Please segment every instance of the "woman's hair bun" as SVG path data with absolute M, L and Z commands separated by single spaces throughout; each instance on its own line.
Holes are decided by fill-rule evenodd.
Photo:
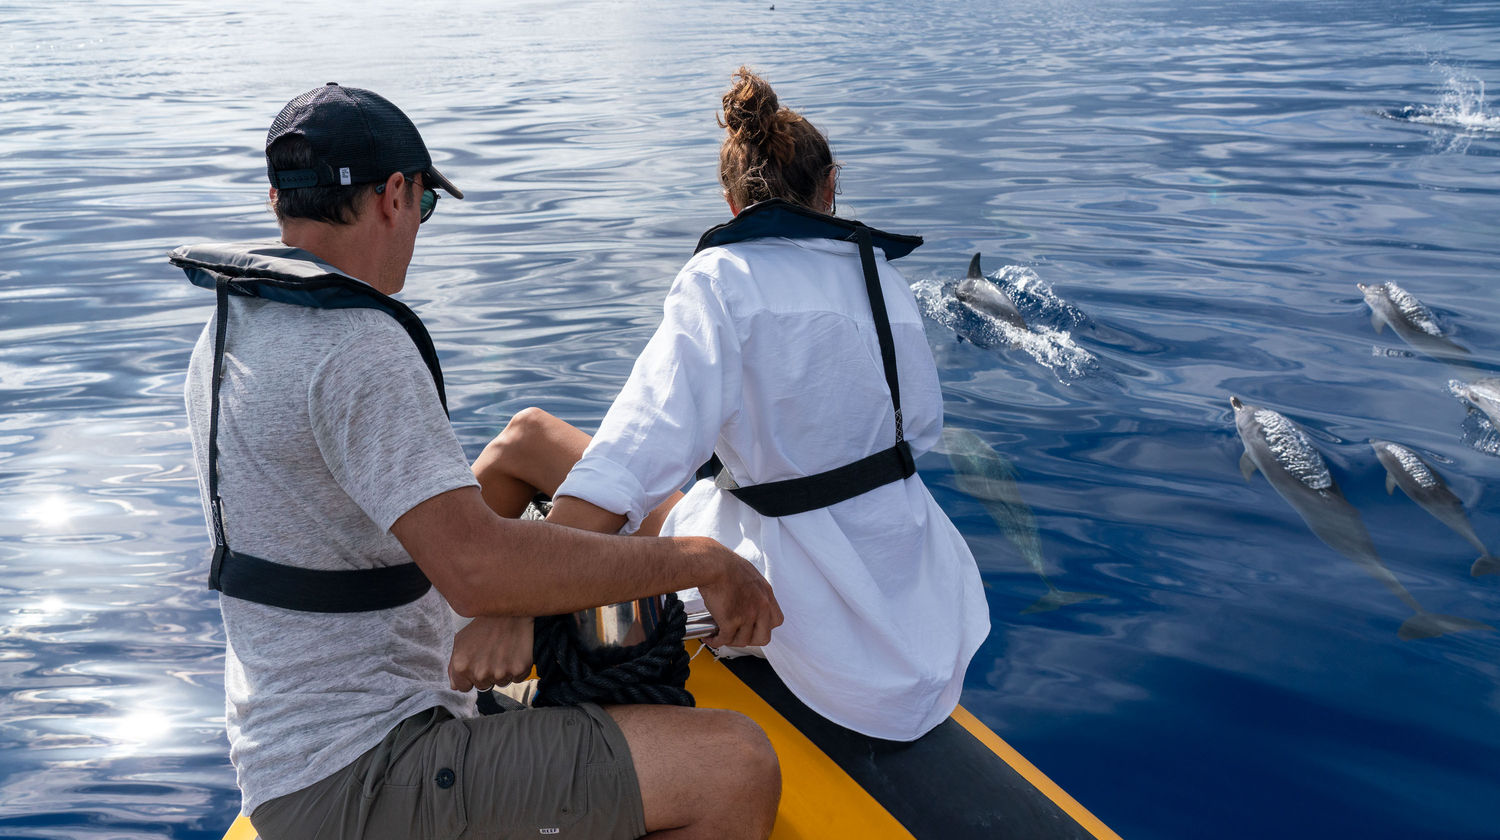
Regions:
M 830 174 L 836 171 L 825 136 L 796 112 L 782 106 L 770 84 L 743 65 L 733 75 L 732 87 L 722 96 L 722 113 L 717 120 L 727 132 L 720 150 L 720 181 L 733 206 L 743 207 L 778 197 L 823 213 L 831 208 L 832 195 L 825 195 L 830 186 Z
M 743 65 L 734 73 L 732 86 L 722 97 L 723 115 L 721 123 L 727 130 L 732 142 L 763 148 L 770 146 L 780 126 L 778 98 L 770 84 Z

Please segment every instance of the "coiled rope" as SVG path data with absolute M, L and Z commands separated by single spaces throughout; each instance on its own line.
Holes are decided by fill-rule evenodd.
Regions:
M 585 701 L 601 704 L 650 704 L 694 706 L 696 701 L 686 687 L 690 658 L 684 646 L 686 610 L 675 594 L 666 595 L 661 614 L 649 638 L 630 647 L 584 649 L 572 614 L 536 618 L 534 636 L 534 660 L 539 680 L 533 707 L 576 705 Z M 522 518 L 542 518 L 550 507 L 550 499 L 540 493 Z
M 580 641 L 576 623 L 571 615 L 548 616 L 536 619 L 534 654 L 539 683 L 533 707 L 576 705 L 585 701 L 603 704 L 651 704 L 695 706 L 695 699 L 685 687 L 691 661 L 683 643 L 686 624 L 686 610 L 675 594 L 667 595 L 659 621 L 648 638 L 634 646 L 585 650 Z

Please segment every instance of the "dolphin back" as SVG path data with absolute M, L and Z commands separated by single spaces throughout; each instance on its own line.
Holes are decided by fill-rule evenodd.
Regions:
M 1075 603 L 1104 598 L 1103 594 L 1067 591 L 1058 588 L 1047 578 L 1040 538 L 1033 511 L 1021 498 L 1016 469 L 1010 462 L 970 430 L 946 427 L 942 431 L 942 445 L 954 467 L 956 484 L 960 490 L 979 500 L 1047 587 L 1047 593 L 1022 610 L 1021 615 L 1056 610 Z
M 955 472 L 955 482 L 961 491 L 980 501 L 990 515 L 1038 572 L 1042 571 L 1040 539 L 1033 512 L 1021 498 L 1016 472 L 1011 462 L 983 441 L 973 431 L 944 427 L 942 440 Z
M 1253 414 L 1254 424 L 1259 430 L 1258 439 L 1275 463 L 1308 489 L 1316 491 L 1336 490 L 1336 486 L 1322 456 L 1306 433 L 1295 423 L 1279 413 L 1268 409 L 1255 409 Z
M 1418 299 L 1394 282 L 1387 282 L 1382 286 L 1384 293 L 1403 322 L 1411 328 L 1432 337 L 1442 337 L 1442 332 L 1432 311 Z
M 980 269 L 980 254 L 976 253 L 971 260 L 966 276 L 958 285 L 955 295 L 959 300 L 980 312 L 1022 330 L 1028 329 L 1024 318 L 1015 303 L 1006 290 L 985 277 Z
M 1450 390 L 1457 396 L 1469 402 L 1486 416 L 1495 427 L 1500 428 L 1500 377 L 1486 377 L 1467 382 L 1455 380 L 1450 382 Z
M 955 481 L 965 493 L 979 500 L 998 502 L 1008 505 L 1023 505 L 1017 483 L 1017 474 L 1011 462 L 987 444 L 970 430 L 945 427 L 942 433 L 943 444 L 955 471 Z
M 1439 474 L 1413 451 L 1402 445 L 1385 441 L 1376 440 L 1371 442 L 1379 459 L 1388 472 L 1387 486 L 1388 492 L 1398 485 L 1405 494 L 1430 514 L 1482 552 L 1471 568 L 1471 576 L 1478 576 L 1500 572 L 1500 562 L 1494 558 L 1475 532 L 1461 501 L 1448 487 Z
M 1357 284 L 1371 310 L 1371 323 L 1378 335 L 1388 323 L 1400 337 L 1417 350 L 1434 356 L 1469 356 L 1471 351 L 1445 336 L 1435 315 L 1425 304 L 1394 282 L 1388 282 L 1378 285 Z
M 1398 631 L 1398 639 L 1407 640 L 1430 638 L 1452 633 L 1470 631 L 1493 630 L 1493 627 L 1482 622 L 1456 616 L 1421 612 L 1402 623 Z
M 1025 615 L 1056 610 L 1066 606 L 1091 600 L 1100 599 L 1106 597 L 1100 593 L 1077 592 L 1058 589 L 1054 586 L 1050 588 L 1046 594 L 1022 610 L 1020 614 Z

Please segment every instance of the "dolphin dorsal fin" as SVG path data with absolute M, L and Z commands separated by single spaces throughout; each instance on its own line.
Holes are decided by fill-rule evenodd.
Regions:
M 980 253 L 975 253 L 972 258 L 968 268 L 967 275 L 968 278 L 982 278 L 983 276 L 980 267 Z

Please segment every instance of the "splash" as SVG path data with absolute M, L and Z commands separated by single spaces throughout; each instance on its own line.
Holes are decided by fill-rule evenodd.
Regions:
M 1086 315 L 1063 299 L 1029 267 L 1010 265 L 989 274 L 989 278 L 1008 293 L 1022 312 L 1031 328 L 1022 329 L 971 308 L 956 298 L 957 279 L 925 279 L 912 284 L 912 291 L 924 316 L 980 347 L 1008 347 L 1022 350 L 1065 383 L 1091 375 L 1099 370 L 1099 363 L 1094 355 L 1076 343 L 1070 330 L 1090 323 Z
M 1056 326 L 1070 327 L 1087 326 L 1091 322 L 1081 310 L 1061 299 L 1049 285 L 1030 267 L 1015 265 L 1006 265 L 991 275 L 993 280 L 1010 291 L 1012 297 L 1029 314 L 1034 312 L 1044 320 L 1050 321 Z
M 1386 116 L 1408 122 L 1461 132 L 1462 148 L 1454 148 L 1458 152 L 1467 147 L 1467 139 L 1472 136 L 1500 133 L 1500 115 L 1487 109 L 1486 89 L 1484 81 L 1468 72 L 1434 63 L 1433 67 L 1445 75 L 1445 85 L 1437 105 L 1410 105 L 1388 112 Z

